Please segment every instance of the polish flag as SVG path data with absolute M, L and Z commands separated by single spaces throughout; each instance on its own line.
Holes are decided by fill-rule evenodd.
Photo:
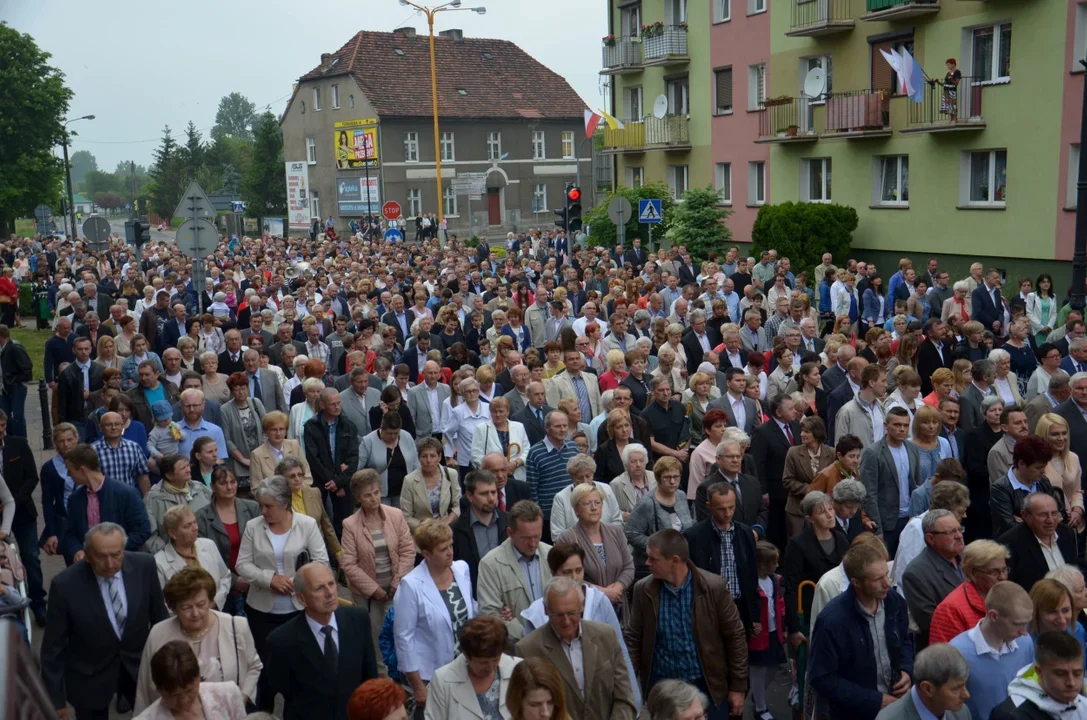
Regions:
M 603 119 L 603 116 L 589 109 L 585 109 L 584 111 L 586 138 L 592 138 L 598 126 Z

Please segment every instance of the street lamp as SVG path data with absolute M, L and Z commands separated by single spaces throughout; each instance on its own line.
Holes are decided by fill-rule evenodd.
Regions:
M 400 5 L 412 7 L 427 16 L 429 28 L 430 69 L 431 73 L 434 135 L 436 168 L 436 189 L 438 201 L 438 219 L 439 227 L 444 221 L 444 197 L 442 191 L 441 156 L 439 125 L 439 116 L 434 38 L 434 17 L 437 13 L 445 11 L 467 10 L 482 15 L 486 13 L 486 7 L 461 8 L 462 0 L 453 0 L 437 7 L 430 8 L 417 4 L 411 0 L 399 0 Z
M 76 226 L 76 218 L 74 204 L 73 189 L 68 152 L 68 134 L 66 129 L 68 124 L 81 120 L 95 120 L 95 115 L 91 114 L 75 118 L 68 119 L 63 122 L 63 126 L 65 131 L 62 137 L 63 156 L 65 167 L 67 185 L 68 207 L 71 226 L 71 237 L 74 238 L 78 237 L 78 232 Z

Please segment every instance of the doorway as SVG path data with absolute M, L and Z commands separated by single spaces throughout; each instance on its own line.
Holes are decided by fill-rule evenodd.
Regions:
M 502 224 L 501 201 L 501 192 L 500 188 L 487 188 L 488 225 L 493 226 L 498 226 Z

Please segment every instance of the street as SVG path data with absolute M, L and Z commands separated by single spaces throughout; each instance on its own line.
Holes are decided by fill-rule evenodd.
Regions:
M 151 240 L 156 243 L 162 241 L 173 242 L 175 237 L 175 230 L 169 229 L 159 232 L 156 225 L 151 225 Z M 117 216 L 108 219 L 112 232 L 118 233 L 120 238 L 125 238 L 125 223 L 128 218 Z

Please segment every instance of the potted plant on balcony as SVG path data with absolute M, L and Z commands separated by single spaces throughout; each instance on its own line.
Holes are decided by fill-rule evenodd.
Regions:
M 792 96 L 785 95 L 764 99 L 763 105 L 767 107 L 790 104 L 793 100 Z
M 664 32 L 664 25 L 662 21 L 658 21 L 650 24 L 641 26 L 641 35 L 646 38 L 661 36 Z
M 602 37 L 603 46 L 610 47 L 614 47 L 616 43 L 616 36 L 612 34 Z
M 791 124 L 785 128 L 786 136 L 791 137 L 796 137 L 798 133 L 799 127 L 795 124 Z
M 684 31 L 685 33 L 688 29 L 688 25 L 687 21 L 683 20 L 679 25 L 678 28 Z

